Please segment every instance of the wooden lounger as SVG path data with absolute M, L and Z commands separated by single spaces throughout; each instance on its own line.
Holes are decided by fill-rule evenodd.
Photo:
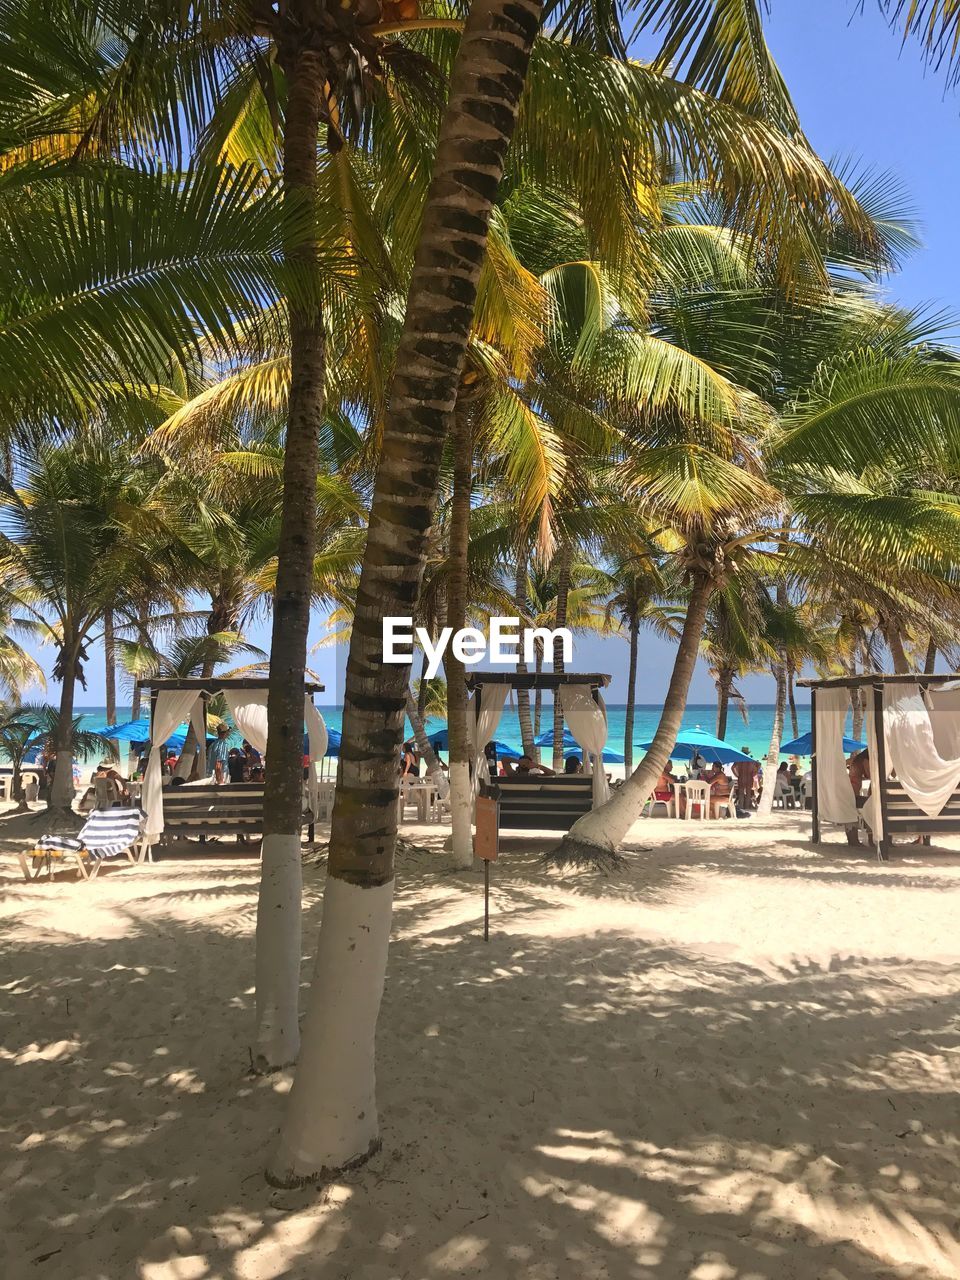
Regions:
M 532 774 L 500 777 L 481 787 L 481 794 L 499 801 L 500 829 L 540 829 L 568 831 L 578 819 L 592 808 L 592 777 L 578 774 L 549 776 Z
M 246 836 L 256 843 L 262 837 L 264 788 L 262 783 L 226 783 L 221 785 L 205 782 L 176 787 L 166 786 L 163 791 L 164 829 L 162 839 L 164 843 L 189 839 L 201 839 L 222 836 Z M 308 815 L 303 821 L 308 824 L 313 822 Z

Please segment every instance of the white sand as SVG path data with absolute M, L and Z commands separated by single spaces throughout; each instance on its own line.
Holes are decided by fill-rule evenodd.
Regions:
M 494 938 L 482 943 L 480 877 L 443 873 L 441 860 L 421 854 L 403 859 L 379 1054 L 384 1150 L 366 1167 L 324 1191 L 272 1192 L 260 1176 L 290 1078 L 248 1078 L 257 863 L 233 857 L 110 871 L 93 883 L 23 884 L 9 855 L 0 871 L 4 936 L 2 1057 L 4 1276 L 112 1280 L 266 1280 L 270 1277 L 433 1280 L 454 1276 L 551 1280 L 880 1280 L 960 1276 L 960 1029 L 958 901 L 960 858 L 930 854 L 882 867 L 836 843 L 816 855 L 806 843 L 806 822 L 786 816 L 720 826 L 651 821 L 637 831 L 660 846 L 612 878 L 543 875 L 534 858 L 536 841 L 511 841 L 494 871 Z M 308 944 L 312 950 L 323 871 L 307 871 Z

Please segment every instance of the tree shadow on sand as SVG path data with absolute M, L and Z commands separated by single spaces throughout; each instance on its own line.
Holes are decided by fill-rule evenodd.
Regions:
M 255 1078 L 245 1073 L 252 1008 L 253 950 L 249 931 L 219 920 L 223 886 L 214 880 L 189 892 L 210 898 L 202 921 L 138 916 L 136 897 L 128 900 L 128 934 L 112 939 L 70 938 L 8 949 L 2 974 L 5 1143 L 2 1178 L 13 1276 L 263 1280 L 267 1277 L 441 1280 L 451 1275 L 559 1280 L 926 1280 L 957 1275 L 958 1140 L 936 1126 L 954 1108 L 960 1001 L 949 966 L 853 957 L 760 970 L 612 933 L 552 937 L 525 935 L 522 914 L 485 946 L 477 932 L 473 884 L 455 883 L 447 891 L 464 899 L 459 922 L 400 889 L 379 1050 L 384 1150 L 366 1166 L 325 1190 L 270 1191 L 260 1173 L 279 1120 L 287 1077 Z M 529 913 L 550 907 L 543 876 L 527 882 Z M 137 891 L 171 896 L 159 868 L 144 874 Z M 313 883 L 305 937 L 311 947 L 319 910 Z M 244 875 L 230 887 L 251 895 Z

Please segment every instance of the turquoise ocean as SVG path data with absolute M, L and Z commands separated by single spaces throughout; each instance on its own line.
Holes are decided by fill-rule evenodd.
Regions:
M 763 756 L 768 749 L 774 712 L 774 706 L 760 704 L 750 707 L 746 725 L 734 709 L 729 715 L 726 739 L 737 748 L 747 746 L 755 757 Z M 651 739 L 656 729 L 661 711 L 660 705 L 644 704 L 635 708 L 634 744 L 636 748 Z M 700 728 L 712 733 L 716 730 L 716 704 L 689 704 L 683 719 L 683 728 Z M 623 752 L 625 706 L 608 703 L 609 745 L 614 751 Z M 497 734 L 499 740 L 519 749 L 521 741 L 516 712 L 506 707 Z M 103 726 L 107 709 L 103 707 L 77 707 L 85 727 Z M 341 726 L 342 706 L 326 705 L 319 708 L 328 726 L 339 730 Z M 811 729 L 809 705 L 799 705 L 798 709 L 799 733 L 803 734 Z M 552 729 L 552 703 L 544 703 L 541 731 Z M 784 733 L 785 741 L 794 736 L 788 712 Z M 428 721 L 428 732 L 440 727 L 443 721 Z M 128 718 L 128 710 L 121 710 L 118 715 L 121 720 Z

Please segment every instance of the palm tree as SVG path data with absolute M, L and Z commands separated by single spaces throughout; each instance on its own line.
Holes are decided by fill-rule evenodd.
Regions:
M 390 806 L 392 739 L 399 732 L 400 686 L 392 673 L 371 667 L 382 613 L 414 606 L 425 538 L 436 493 L 438 445 L 453 410 L 486 237 L 486 226 L 540 16 L 539 5 L 474 2 L 461 40 L 408 305 L 391 406 L 386 418 L 363 573 L 344 716 L 349 736 L 355 736 L 356 762 L 345 756 L 331 851 L 331 903 L 386 901 L 391 880 L 391 822 L 386 841 L 372 835 Z M 46 136 L 75 133 L 97 143 L 123 125 L 132 136 L 178 138 L 186 111 L 165 113 L 155 103 L 186 80 L 189 107 L 210 100 L 195 89 L 204 70 L 225 60 L 240 64 L 250 83 L 272 83 L 272 76 L 248 75 L 263 47 L 250 38 L 271 40 L 287 82 L 284 148 L 286 262 L 298 269 L 278 293 L 289 301 L 292 352 L 284 518 L 278 571 L 271 732 L 276 743 L 298 715 L 304 668 L 315 442 L 322 410 L 324 331 L 316 286 L 316 154 L 321 115 L 334 139 L 340 136 L 350 75 L 392 57 L 373 22 L 352 10 L 335 22 L 333 33 L 310 22 L 310 5 L 294 0 L 279 9 L 234 11 L 230 6 L 153 9 L 145 25 L 138 9 L 117 30 L 116 6 L 105 6 L 102 22 L 89 21 L 81 29 L 106 34 L 104 46 L 112 51 L 128 42 L 136 57 L 121 58 L 123 74 L 95 78 L 79 98 L 74 84 L 68 113 L 45 113 Z M 609 172 L 610 85 L 626 90 L 634 109 L 624 114 L 643 136 L 643 160 L 659 148 L 666 155 L 676 141 L 690 169 L 724 192 L 733 218 L 768 243 L 796 244 L 791 232 L 810 218 L 834 216 L 837 204 L 857 222 L 856 207 L 800 142 L 771 123 L 769 103 L 786 96 L 767 88 L 772 79 L 755 21 L 708 36 L 718 56 L 709 62 L 709 75 L 729 59 L 739 69 L 716 100 L 638 67 L 606 66 L 589 50 L 575 50 L 570 76 L 558 75 L 561 54 L 546 48 L 535 62 L 530 86 L 541 91 L 547 83 L 561 107 L 566 94 L 576 107 L 556 112 L 563 128 L 537 121 L 540 141 L 562 135 L 577 114 L 593 130 L 584 161 L 595 173 Z M 291 763 L 271 773 L 269 834 L 276 837 L 265 857 L 266 884 L 286 891 L 298 874 L 293 843 L 300 780 Z M 349 1074 L 366 1120 L 329 1153 L 334 1165 L 364 1148 L 364 1134 L 376 1133 L 370 1063 Z M 296 1048 L 295 983 L 289 982 L 283 1007 L 271 1008 L 272 1053 Z M 623 49 L 614 28 L 598 31 L 580 10 L 563 17 L 566 30 L 600 50 Z M 570 156 L 569 145 L 524 153 L 531 168 L 553 177 L 557 155 Z M 384 930 L 372 928 L 364 952 L 384 953 Z M 122 105 L 96 79 L 125 85 Z M 280 1177 L 300 1176 L 283 1155 L 276 1166 Z M 596 204 L 601 183 L 584 183 L 585 199 Z M 297 1117 L 304 1086 L 295 1087 L 291 1115 Z M 355 1040 L 369 1059 L 373 1033 Z M 784 277 L 793 273 L 789 251 L 780 255 Z M 359 815 L 361 797 L 373 802 L 369 820 Z M 180 77 L 170 75 L 178 57 L 187 59 Z M 399 550 L 400 573 L 384 572 Z M 537 136 L 528 118 L 520 122 L 528 139 Z M 618 205 L 609 205 L 608 223 L 618 222 Z M 463 190 L 456 208 L 449 203 L 449 192 Z M 299 1161 L 304 1168 L 318 1161 L 312 1153 Z M 403 518 L 397 516 L 397 497 L 405 499 Z M 219 150 L 225 133 L 214 129 Z
M 661 634 L 676 637 L 676 612 L 663 604 L 667 588 L 657 556 L 647 549 L 636 554 L 618 559 L 610 569 L 610 583 L 613 593 L 607 601 L 605 615 L 608 622 L 615 618 L 627 635 L 629 648 L 626 707 L 624 725 L 624 745 L 625 775 L 631 774 L 633 769 L 634 724 L 636 700 L 636 688 L 640 630 L 645 626 L 651 626 Z
M 37 727 L 31 716 L 34 707 L 14 706 L 9 708 L 4 707 L 0 722 L 0 754 L 12 764 L 12 797 L 17 803 L 16 812 L 21 813 L 29 810 L 22 783 L 22 772 L 25 758 L 36 746 Z
M 0 688 L 10 702 L 18 704 L 24 690 L 34 684 L 45 690 L 46 680 L 43 670 L 17 639 L 18 635 L 37 635 L 39 628 L 32 619 L 13 616 L 6 608 L 6 603 L 0 594 Z
M 456 404 L 490 215 L 540 12 L 538 6 L 500 6 L 474 1 L 463 35 L 440 139 L 384 428 L 348 662 L 343 731 L 352 753 L 342 756 L 334 814 L 324 921 L 302 1056 L 273 1166 L 273 1177 L 288 1184 L 366 1157 L 379 1143 L 374 1086 L 374 1035 L 387 956 L 396 818 L 396 772 L 404 671 L 378 663 L 381 621 L 388 614 L 414 615 L 438 483 L 440 447 Z M 708 535 L 688 519 L 687 564 L 694 582 L 687 640 L 692 671 L 710 590 L 723 565 L 724 536 Z M 363 1118 L 339 1125 L 313 1083 L 335 1075 L 335 1114 Z M 738 514 L 747 506 L 743 484 L 726 484 L 728 509 Z M 498 28 L 499 64 L 484 47 L 486 22 Z M 477 164 L 479 138 L 485 138 L 485 164 Z M 457 190 L 464 194 L 455 214 L 450 202 Z M 334 982 L 343 996 L 337 1002 L 328 998 Z M 792 271 L 790 253 L 784 252 L 779 265 Z M 688 671 L 677 694 L 684 699 Z M 346 1062 L 342 1044 L 354 1047 Z M 786 219 L 801 215 L 796 204 Z M 581 97 L 589 103 L 595 87 Z M 763 201 L 764 219 L 772 209 Z
M 149 470 L 130 462 L 105 434 L 93 432 L 82 441 L 57 446 L 45 445 L 20 459 L 21 487 L 0 494 L 0 572 L 9 604 L 26 612 L 58 651 L 53 675 L 61 682 L 58 732 L 53 743 L 58 758 L 49 804 L 62 820 L 68 815 L 73 791 L 72 760 L 76 682 L 85 687 L 84 668 L 90 642 L 98 637 L 107 608 L 132 611 L 145 595 L 160 595 L 169 588 L 179 563 L 164 534 L 162 518 L 153 498 L 156 480 Z

